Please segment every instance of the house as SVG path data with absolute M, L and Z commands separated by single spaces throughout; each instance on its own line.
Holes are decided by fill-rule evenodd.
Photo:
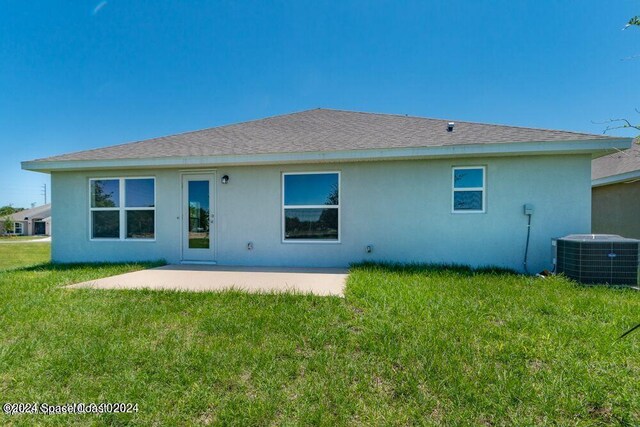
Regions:
M 10 230 L 9 234 L 20 235 L 51 235 L 51 204 L 46 204 L 44 205 L 19 211 L 9 216 L 13 222 L 14 226 L 13 230 Z
M 591 159 L 630 146 L 631 139 L 579 133 L 380 114 L 318 109 L 24 162 L 22 168 L 51 174 L 55 241 L 51 247 L 54 262 L 165 260 L 171 263 L 216 263 L 224 265 L 279 266 L 343 266 L 364 260 L 494 265 L 523 270 L 528 218 L 522 207 L 528 203 L 531 215 L 529 272 L 550 268 L 550 238 L 573 233 L 591 232 Z
M 640 239 L 640 144 L 640 139 L 630 149 L 614 153 L 594 160 L 592 167 L 592 229 L 594 233 L 617 234 L 626 237 Z

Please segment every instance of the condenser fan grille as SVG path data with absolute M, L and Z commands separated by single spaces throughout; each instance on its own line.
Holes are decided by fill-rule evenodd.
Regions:
M 570 235 L 556 240 L 556 271 L 582 283 L 593 284 L 637 285 L 639 281 L 638 267 L 639 263 L 639 247 L 640 241 L 613 235 Z

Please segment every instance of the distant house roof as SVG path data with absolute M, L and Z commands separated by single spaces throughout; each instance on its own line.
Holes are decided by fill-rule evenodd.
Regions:
M 51 204 L 47 204 L 36 207 L 30 209 L 26 209 L 15 213 L 10 216 L 13 221 L 21 221 L 34 219 L 34 218 L 42 220 L 43 219 L 51 216 Z
M 592 165 L 592 184 L 595 186 L 603 185 L 626 181 L 640 178 L 640 136 L 628 150 L 618 151 L 612 154 L 593 160 Z
M 413 117 L 398 115 L 354 112 L 324 109 L 315 109 L 306 111 L 157 138 L 45 158 L 23 163 L 25 169 L 44 170 L 57 163 L 66 162 L 66 168 L 73 167 L 72 162 L 99 162 L 103 165 L 112 165 L 112 160 L 127 160 L 211 157 L 269 155 L 279 155 L 297 153 L 316 153 L 400 149 L 439 148 L 450 150 L 460 146 L 474 146 L 522 143 L 587 142 L 615 144 L 623 139 L 583 133 L 456 121 L 452 132 L 447 130 L 449 120 Z

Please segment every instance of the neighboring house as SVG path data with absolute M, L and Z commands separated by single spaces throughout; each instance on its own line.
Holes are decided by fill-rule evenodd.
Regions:
M 21 235 L 51 235 L 51 204 L 47 204 L 40 206 L 23 210 L 15 213 L 9 216 L 13 222 L 14 226 L 13 230 L 9 230 L 8 234 Z
M 626 237 L 640 239 L 640 146 L 636 142 L 630 149 L 617 152 L 594 160 L 592 166 L 592 233 L 618 234 Z
M 551 267 L 551 238 L 574 233 L 589 233 L 591 228 L 591 158 L 629 147 L 632 139 L 559 131 L 440 120 L 393 115 L 319 109 L 25 162 L 22 168 L 51 174 L 54 227 L 52 258 L 54 262 L 119 261 L 164 259 L 171 263 L 215 262 L 224 265 L 283 266 L 343 266 L 362 260 L 493 265 L 522 270 L 528 223 L 522 205 L 533 205 L 529 271 L 536 272 Z

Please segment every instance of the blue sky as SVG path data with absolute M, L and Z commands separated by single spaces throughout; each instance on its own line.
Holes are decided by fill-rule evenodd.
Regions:
M 0 146 L 0 205 L 28 206 L 32 201 L 41 204 L 40 185 L 49 182 L 48 176 L 20 170 L 20 161 L 318 107 L 333 108 L 573 130 L 600 133 L 604 126 L 590 123 L 614 117 L 640 118 L 633 108 L 640 108 L 640 57 L 625 59 L 640 54 L 640 27 L 620 31 L 629 17 L 640 14 L 640 1 L 417 1 L 291 1 L 287 2 L 211 1 L 46 1 L 0 0 Z

